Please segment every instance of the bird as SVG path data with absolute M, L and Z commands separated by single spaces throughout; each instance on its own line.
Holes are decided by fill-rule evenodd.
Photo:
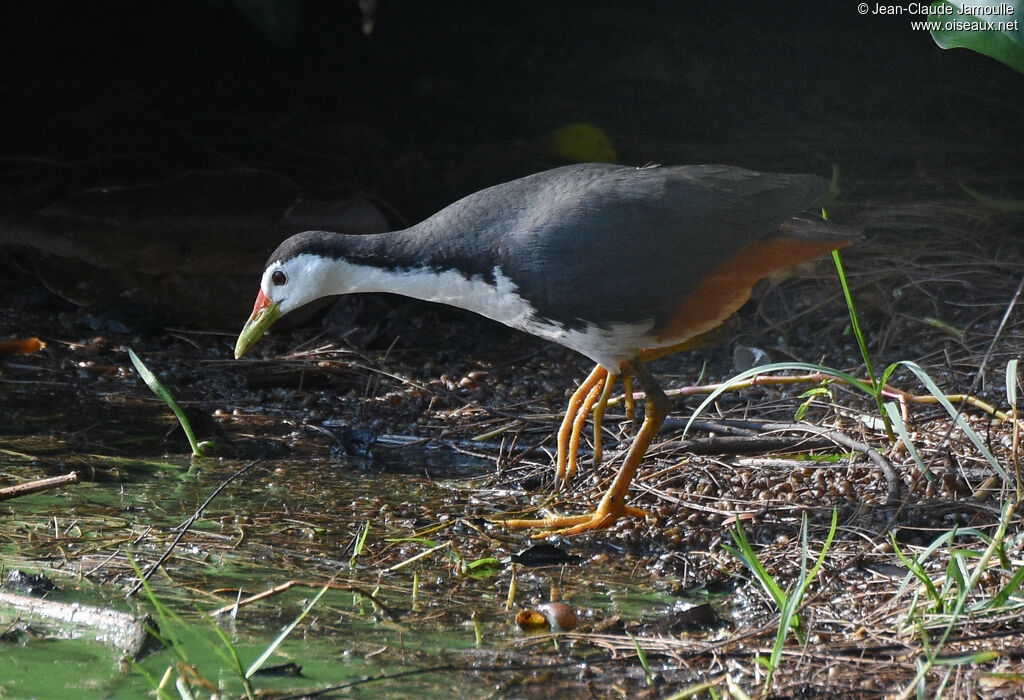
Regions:
M 556 482 L 567 483 L 576 475 L 578 446 L 588 415 L 593 414 L 596 462 L 600 462 L 600 424 L 613 386 L 621 377 L 631 398 L 631 372 L 644 390 L 644 418 L 611 485 L 590 512 L 498 521 L 508 528 L 540 530 L 535 536 L 572 535 L 608 528 L 624 517 L 645 518 L 647 511 L 626 503 L 631 482 L 668 412 L 668 399 L 645 363 L 678 352 L 723 323 L 748 300 L 757 281 L 775 272 L 829 253 L 855 240 L 850 230 L 802 214 L 823 199 L 831 183 L 818 175 L 764 173 L 727 165 L 632 166 L 584 162 L 543 171 L 468 194 L 415 226 L 374 235 L 308 231 L 286 238 L 267 260 L 253 310 L 238 337 L 234 353 L 238 359 L 282 316 L 325 297 L 357 293 L 388 292 L 465 309 L 576 351 L 596 364 L 572 395 L 557 435 Z

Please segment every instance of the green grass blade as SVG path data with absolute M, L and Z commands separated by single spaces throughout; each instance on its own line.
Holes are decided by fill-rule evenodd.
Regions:
M 987 609 L 995 609 L 1004 605 L 1009 599 L 1020 587 L 1022 582 L 1024 582 L 1024 566 L 1016 570 L 1007 583 L 985 606 Z
M 1013 424 L 1012 448 L 1011 453 L 1016 482 L 1016 492 L 1018 501 L 1024 499 L 1024 486 L 1021 482 L 1021 474 L 1019 453 L 1020 437 L 1020 427 L 1018 419 L 1018 395 L 1019 373 L 1019 360 L 1015 358 L 1008 361 L 1005 374 L 1005 380 L 1007 400 L 1012 410 Z
M 451 542 L 446 541 L 417 554 L 390 567 L 386 570 L 392 572 L 397 571 L 418 561 L 427 557 L 440 550 L 451 547 Z
M 646 654 L 636 637 L 627 630 L 625 632 L 633 643 L 642 667 L 645 673 L 646 679 L 648 686 L 654 686 L 654 680 Z
M 214 647 L 218 654 L 228 665 L 241 681 L 245 690 L 247 700 L 254 700 L 254 694 L 252 686 L 245 674 L 245 670 L 235 645 L 214 619 L 204 613 L 199 613 L 206 619 L 222 642 L 223 647 Z
M 1012 214 L 1024 213 L 1024 200 L 1012 197 L 1002 197 L 990 195 L 964 184 L 960 184 L 960 187 L 970 196 L 984 206 L 1003 213 Z
M 830 529 L 823 544 L 821 552 L 804 585 L 805 590 L 816 577 L 824 562 L 826 556 L 834 540 L 838 525 L 838 510 L 833 507 L 832 517 L 830 525 Z
M 943 601 L 935 586 L 919 561 L 906 556 L 899 546 L 895 537 L 895 533 L 890 531 L 889 536 L 894 551 L 903 564 L 909 571 L 907 579 L 901 587 L 900 592 L 905 588 L 911 577 L 916 578 L 924 587 L 933 604 L 933 610 L 940 613 L 943 609 Z
M 784 605 L 787 595 L 764 567 L 756 555 L 741 525 L 738 524 L 729 532 L 739 549 L 726 545 L 722 545 L 728 552 L 744 563 L 765 590 L 780 608 Z
M 930 480 L 934 480 L 935 476 L 929 470 L 924 460 L 919 453 L 911 438 L 897 406 L 894 402 L 885 402 L 884 408 L 897 435 L 914 460 L 921 472 Z
M 947 666 L 970 665 L 986 663 L 994 660 L 1000 657 L 999 652 L 988 650 L 953 656 L 942 657 L 934 659 L 934 664 L 938 666 Z
M 799 362 L 781 362 L 755 367 L 737 374 L 726 380 L 703 400 L 694 411 L 684 428 L 683 435 L 687 433 L 693 421 L 722 394 L 729 390 L 730 385 L 758 375 L 762 375 L 782 371 L 795 371 L 815 373 L 833 377 L 869 395 L 874 395 L 872 387 L 855 376 L 836 369 L 811 363 Z
M 131 658 L 126 659 L 132 668 L 141 675 L 152 685 L 155 692 L 160 700 L 173 700 L 174 696 L 160 685 L 160 679 L 157 678 L 136 660 Z
M 187 664 L 191 664 L 184 648 L 177 639 L 169 633 L 172 623 L 179 625 L 185 625 L 184 621 L 177 614 L 162 603 L 150 586 L 148 580 L 133 557 L 129 553 L 127 557 L 132 568 L 142 584 L 142 588 L 145 596 L 153 607 L 157 618 L 157 625 L 163 632 L 152 629 L 148 631 L 169 651 L 181 661 Z
M 733 679 L 731 675 L 727 675 L 726 678 L 727 687 L 731 696 L 737 700 L 751 700 L 751 696 L 744 691 Z
M 141 377 L 153 393 L 165 402 L 171 409 L 177 418 L 188 440 L 194 456 L 203 456 L 202 446 L 197 442 L 194 432 L 187 417 L 169 392 L 130 347 L 128 351 L 131 362 Z
M 834 249 L 832 256 L 850 318 L 851 326 L 863 360 L 868 377 L 871 383 L 869 394 L 874 397 L 888 436 L 891 442 L 895 440 L 888 417 L 883 407 L 882 393 L 884 386 L 884 381 L 880 381 L 876 375 L 871 357 L 863 331 L 860 325 L 858 316 L 839 251 Z
M 911 361 L 902 361 L 898 363 L 911 370 L 955 421 L 957 425 L 985 458 L 994 471 L 1001 477 L 1006 484 L 1010 484 L 1009 476 L 985 444 L 984 440 L 971 428 L 960 411 L 955 408 L 923 368 Z
M 249 680 L 277 650 L 294 629 L 308 614 L 330 588 L 330 581 L 320 589 L 320 590 L 307 604 L 303 610 L 278 636 L 249 667 L 246 671 L 244 677 Z
M 918 672 L 899 697 L 908 697 L 917 687 L 922 687 L 927 674 L 935 666 L 938 655 L 956 627 L 970 595 L 977 587 L 981 576 L 999 547 L 1005 542 L 1006 533 L 1016 511 L 1016 502 L 1010 501 L 1005 504 L 997 529 L 989 541 L 989 545 L 982 554 L 977 564 L 971 572 L 963 590 L 953 603 L 949 621 L 938 641 L 919 664 Z
M 965 589 L 965 584 L 969 575 L 969 571 L 965 577 L 964 568 L 964 559 L 962 553 L 957 550 L 953 550 L 950 554 L 950 558 L 947 564 L 945 572 L 945 579 L 940 594 L 945 599 L 947 596 L 951 598 L 961 595 Z
M 801 559 L 800 576 L 793 591 L 780 607 L 780 621 L 771 655 L 765 664 L 767 671 L 763 689 L 764 693 L 769 693 L 775 669 L 778 669 L 790 629 L 802 645 L 806 642 L 806 633 L 801 627 L 798 611 L 802 604 L 807 590 L 817 576 L 834 539 L 838 524 L 838 509 L 833 509 L 829 532 L 814 566 L 808 572 L 807 565 L 807 555 L 810 549 L 808 523 L 806 513 L 803 515 L 801 527 Z
M 213 629 L 215 633 L 222 642 L 224 649 L 218 649 L 221 653 L 222 658 L 230 665 L 232 669 L 239 677 L 244 679 L 245 670 L 242 664 L 241 659 L 237 652 L 237 648 L 224 631 L 213 618 L 200 611 L 200 614 Z
M 357 558 L 362 554 L 369 531 L 371 523 L 367 520 L 363 529 L 359 536 L 357 538 L 349 564 L 350 568 L 355 568 Z
M 1018 407 L 1018 374 L 1019 360 L 1015 358 L 1008 361 L 1005 373 L 1005 380 L 1006 394 L 1009 405 L 1013 408 Z
M 851 327 L 861 353 L 867 373 L 871 381 L 877 383 L 877 379 L 864 334 L 859 322 L 859 318 L 856 312 L 852 295 L 841 259 L 840 251 L 832 251 L 832 256 L 851 321 Z

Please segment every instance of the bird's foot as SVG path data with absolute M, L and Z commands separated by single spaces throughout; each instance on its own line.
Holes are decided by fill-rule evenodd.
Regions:
M 581 515 L 551 517 L 531 519 L 511 519 L 495 521 L 510 529 L 524 529 L 539 528 L 544 529 L 532 537 L 539 538 L 557 534 L 567 536 L 607 528 L 623 517 L 645 518 L 648 511 L 625 504 L 630 485 L 647 450 L 663 422 L 667 412 L 668 399 L 643 365 L 638 362 L 622 364 L 623 375 L 630 367 L 643 384 L 646 396 L 644 420 L 632 444 L 618 473 L 593 512 Z M 617 378 L 599 364 L 573 396 L 558 436 L 559 456 L 558 477 L 568 477 L 572 474 L 566 472 L 566 464 L 575 464 L 575 441 L 578 446 L 578 428 L 596 402 L 600 411 L 595 417 L 596 423 L 603 412 L 611 385 Z M 569 440 L 575 435 L 577 440 Z
M 521 529 L 544 528 L 541 532 L 532 535 L 533 538 L 542 538 L 554 535 L 570 536 L 589 531 L 605 529 L 614 524 L 619 518 L 626 517 L 645 518 L 649 513 L 641 508 L 621 504 L 617 505 L 602 501 L 593 512 L 579 515 L 554 516 L 532 519 L 513 519 L 496 521 L 508 529 Z

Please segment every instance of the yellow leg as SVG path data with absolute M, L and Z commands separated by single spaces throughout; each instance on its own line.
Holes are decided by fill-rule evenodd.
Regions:
M 603 419 L 607 406 L 611 391 L 615 384 L 615 377 L 609 375 L 605 382 L 603 390 L 599 399 L 593 410 L 593 425 L 594 431 L 593 442 L 594 446 L 593 455 L 593 467 L 596 469 L 601 463 L 603 454 L 602 445 L 602 439 Z M 628 375 L 628 371 L 624 374 Z
M 635 414 L 635 402 L 633 394 L 633 385 L 630 373 L 624 370 L 622 377 L 624 396 L 624 409 L 628 420 L 633 421 Z
M 557 436 L 556 473 L 558 482 L 567 483 L 577 472 L 577 453 L 581 432 L 588 412 L 593 405 L 597 387 L 603 383 L 607 383 L 608 371 L 600 365 L 596 365 L 594 369 L 572 395 Z
M 626 516 L 643 517 L 647 514 L 645 510 L 625 505 L 629 487 L 647 450 L 657 433 L 667 413 L 668 399 L 643 365 L 636 361 L 632 367 L 645 391 L 645 418 L 617 476 L 593 512 L 575 516 L 557 516 L 535 519 L 511 519 L 500 522 L 510 529 L 547 528 L 544 532 L 538 533 L 535 537 L 543 537 L 554 534 L 573 535 L 592 530 L 602 529 L 611 526 L 618 518 Z
M 600 396 L 604 394 L 603 387 L 610 383 L 606 372 L 604 382 L 597 382 L 590 389 L 580 407 L 572 423 L 572 430 L 569 442 L 566 467 L 563 481 L 567 484 L 575 475 L 578 469 L 578 449 L 586 419 Z

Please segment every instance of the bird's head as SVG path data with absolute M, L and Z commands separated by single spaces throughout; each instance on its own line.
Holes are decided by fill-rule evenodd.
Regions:
M 329 270 L 330 260 L 321 255 L 312 253 L 303 253 L 287 257 L 278 256 L 279 249 L 271 258 L 263 273 L 260 288 L 251 314 L 240 333 L 237 340 L 234 353 L 236 360 L 249 350 L 278 319 L 292 311 L 324 297 L 334 294 L 328 287 L 331 277 Z

